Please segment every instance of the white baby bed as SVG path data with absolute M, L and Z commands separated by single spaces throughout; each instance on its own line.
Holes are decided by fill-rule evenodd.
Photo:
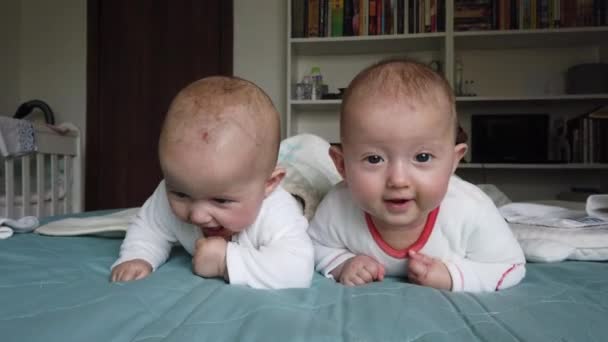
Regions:
M 38 149 L 36 153 L 15 157 L 0 157 L 4 186 L 0 190 L 0 217 L 4 217 L 16 219 L 25 216 L 36 216 L 41 218 L 46 216 L 78 212 L 82 211 L 83 193 L 80 151 L 80 137 L 78 131 L 72 130 L 64 134 L 59 133 L 45 125 L 34 124 Z

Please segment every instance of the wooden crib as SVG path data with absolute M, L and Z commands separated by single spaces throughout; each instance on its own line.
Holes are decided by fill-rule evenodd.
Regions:
M 75 127 L 67 133 L 60 133 L 44 124 L 35 124 L 35 129 L 38 149 L 36 153 L 15 157 L 1 157 L 0 175 L 3 183 L 0 187 L 0 217 L 4 217 L 16 219 L 25 216 L 36 216 L 40 218 L 47 216 L 73 213 L 82 211 L 83 195 L 82 172 L 82 166 L 80 154 L 80 136 Z

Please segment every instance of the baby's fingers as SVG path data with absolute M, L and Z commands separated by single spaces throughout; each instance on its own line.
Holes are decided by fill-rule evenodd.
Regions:
M 408 253 L 408 257 L 410 258 L 410 261 L 414 260 L 422 263 L 428 266 L 432 265 L 434 261 L 434 259 L 424 254 L 416 252 L 412 250 L 411 249 Z
M 382 264 L 378 264 L 378 267 L 377 278 L 375 278 L 379 281 L 382 281 L 384 279 L 385 275 L 385 269 L 383 265 Z
M 374 263 L 365 265 L 365 270 L 370 274 L 368 275 L 372 278 L 368 281 L 382 281 L 384 278 L 385 270 L 383 265 L 379 263 L 375 262 Z
M 363 279 L 357 275 L 350 275 L 340 282 L 344 285 L 350 287 L 362 285 L 366 284 L 367 282 Z
M 416 259 L 411 259 L 408 263 L 408 276 L 409 278 L 420 279 L 424 278 L 428 272 L 428 266 L 424 263 Z
M 147 270 L 142 268 L 138 268 L 140 269 L 135 270 L 132 280 L 139 280 L 146 277 L 150 272 Z

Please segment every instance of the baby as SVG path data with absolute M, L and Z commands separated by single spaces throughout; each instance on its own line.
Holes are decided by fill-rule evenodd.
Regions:
M 525 274 L 525 257 L 508 226 L 490 199 L 477 187 L 453 175 L 468 146 L 461 142 L 456 143 L 458 127 L 454 96 L 448 83 L 439 75 L 423 64 L 406 60 L 388 60 L 369 67 L 357 75 L 348 86 L 342 102 L 340 123 L 341 147 L 330 147 L 330 155 L 343 180 L 332 189 L 319 205 L 308 231 L 315 246 L 316 269 L 350 287 L 382 280 L 385 275 L 406 276 L 411 283 L 453 291 L 491 291 L 506 288 L 519 283 Z
M 242 284 L 257 288 L 309 287 L 314 271 L 314 249 L 306 231 L 308 223 L 296 199 L 279 186 L 286 172 L 276 165 L 280 139 L 279 115 L 270 99 L 259 87 L 245 80 L 231 77 L 209 77 L 195 82 L 180 91 L 171 104 L 161 132 L 159 144 L 159 158 L 164 178 L 130 225 L 120 250 L 120 256 L 112 267 L 111 281 L 130 281 L 146 277 L 166 261 L 173 244 L 180 243 L 192 256 L 193 272 L 199 276 L 223 278 L 231 284 Z

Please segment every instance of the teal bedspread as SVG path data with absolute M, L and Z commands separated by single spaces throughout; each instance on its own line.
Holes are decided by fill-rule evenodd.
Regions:
M 167 263 L 145 280 L 128 283 L 110 283 L 108 279 L 110 266 L 116 258 L 121 240 L 96 237 L 51 237 L 25 233 L 0 242 L 0 341 L 62 341 L 184 341 L 522 341 L 608 341 L 608 263 L 568 262 L 553 264 L 529 264 L 527 276 L 520 286 L 499 292 L 483 294 L 452 293 L 411 285 L 400 279 L 391 279 L 358 288 L 346 288 L 316 274 L 311 289 L 261 290 L 227 285 L 222 281 L 194 276 L 190 269 L 190 257 L 181 249 L 176 249 Z

